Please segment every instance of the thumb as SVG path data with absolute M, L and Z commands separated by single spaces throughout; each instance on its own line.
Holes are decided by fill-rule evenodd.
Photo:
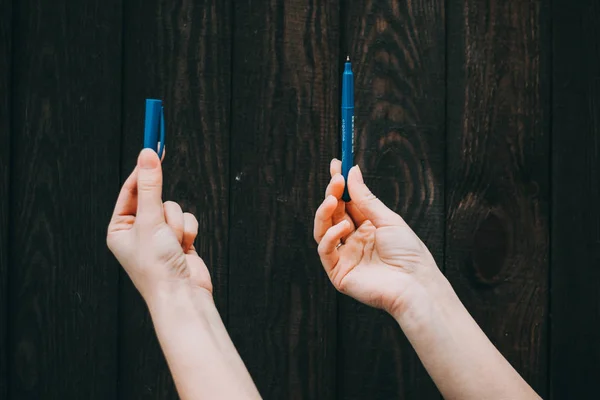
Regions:
M 352 203 L 361 211 L 365 218 L 371 221 L 376 228 L 387 226 L 402 226 L 406 224 L 400 216 L 391 210 L 373 194 L 365 184 L 359 167 L 354 165 L 349 172 L 348 179 L 348 189 Z
M 138 196 L 137 219 L 144 225 L 157 225 L 164 222 L 164 216 L 162 200 L 162 173 L 161 164 L 159 159 L 157 153 L 150 149 L 143 149 L 138 158 L 138 177 L 137 186 Z

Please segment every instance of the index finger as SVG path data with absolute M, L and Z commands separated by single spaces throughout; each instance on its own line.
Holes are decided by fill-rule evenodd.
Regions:
M 347 212 L 351 218 L 355 226 L 358 227 L 364 223 L 366 219 L 362 212 L 356 206 L 352 201 L 350 201 L 345 203 L 343 210 L 343 212 Z M 341 160 L 334 158 L 330 164 L 330 172 L 332 179 L 337 175 L 341 176 L 342 164 Z M 341 198 L 345 184 L 345 181 L 341 186 L 341 191 L 339 194 L 338 198 Z
M 332 225 L 332 220 L 333 214 L 337 206 L 337 200 L 334 196 L 330 195 L 323 202 L 316 211 L 315 215 L 313 236 L 318 245 L 328 230 Z
M 332 178 L 337 174 L 341 174 L 342 172 L 342 161 L 335 158 L 333 158 L 330 163 L 330 174 Z

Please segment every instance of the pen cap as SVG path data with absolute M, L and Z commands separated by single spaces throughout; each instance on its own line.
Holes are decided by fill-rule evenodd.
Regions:
M 347 108 L 354 107 L 354 83 L 353 74 L 350 62 L 346 62 L 343 74 L 342 91 L 342 107 Z
M 145 121 L 144 132 L 144 148 L 150 148 L 158 152 L 159 157 L 162 157 L 162 153 L 164 148 L 165 142 L 164 112 L 161 100 L 153 99 L 146 99 Z M 160 140 L 160 149 L 158 149 L 158 143 Z
M 162 104 L 161 100 L 151 99 L 146 99 L 145 119 L 144 132 L 144 148 L 153 148 L 156 152 L 157 148 L 160 125 L 160 120 Z

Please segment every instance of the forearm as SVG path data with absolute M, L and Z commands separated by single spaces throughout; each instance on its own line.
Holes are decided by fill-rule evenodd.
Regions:
M 402 328 L 437 387 L 445 399 L 540 399 L 537 395 L 492 344 L 467 311 L 445 278 L 441 277 L 430 290 L 418 288 L 419 294 L 415 296 L 416 301 L 408 305 L 401 315 L 394 316 Z
M 172 374 L 181 399 L 221 398 L 258 399 L 260 396 L 247 370 L 229 337 L 210 295 L 202 289 L 185 288 L 166 291 L 157 294 L 147 301 L 158 338 Z

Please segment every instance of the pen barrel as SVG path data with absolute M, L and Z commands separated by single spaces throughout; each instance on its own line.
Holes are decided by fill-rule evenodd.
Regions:
M 347 183 L 348 174 L 354 163 L 354 107 L 345 107 L 341 109 L 342 119 L 342 174 Z M 347 188 L 346 186 L 343 198 L 345 202 L 350 200 Z
M 354 79 L 350 64 L 351 63 L 347 62 L 345 68 L 342 79 L 342 108 L 354 108 Z
M 342 129 L 342 174 L 347 183 L 349 171 L 354 164 L 354 79 L 350 62 L 346 62 L 342 79 L 341 119 Z M 350 197 L 346 185 L 342 199 L 345 201 L 350 201 Z

